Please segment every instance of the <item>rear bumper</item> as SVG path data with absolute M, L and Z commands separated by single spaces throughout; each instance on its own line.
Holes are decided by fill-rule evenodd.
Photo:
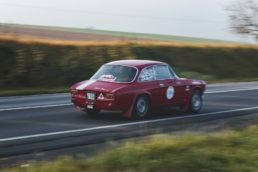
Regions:
M 124 110 L 118 107 L 115 101 L 113 101 L 97 100 L 93 102 L 94 101 L 87 101 L 83 98 L 72 98 L 71 101 L 75 106 L 83 107 L 87 107 L 87 105 L 93 105 L 94 109 L 103 110 Z

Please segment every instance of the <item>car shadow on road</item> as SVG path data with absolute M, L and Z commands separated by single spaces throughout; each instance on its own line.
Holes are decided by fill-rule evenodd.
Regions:
M 168 118 L 180 116 L 188 115 L 190 114 L 186 112 L 177 108 L 164 108 L 160 109 L 157 109 L 151 110 L 146 118 L 140 120 L 150 120 Z M 138 120 L 137 120 L 129 118 L 125 118 L 122 116 L 122 112 L 116 111 L 102 111 L 97 115 L 92 116 L 87 114 L 86 115 L 87 118 L 92 118 L 102 120 L 123 121 L 140 121 Z

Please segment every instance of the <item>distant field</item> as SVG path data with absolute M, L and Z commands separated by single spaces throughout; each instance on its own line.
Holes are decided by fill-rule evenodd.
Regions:
M 231 44 L 236 42 L 209 39 L 197 38 L 177 36 L 167 35 L 150 34 L 138 33 L 121 32 L 113 31 L 95 30 L 89 29 L 69 28 L 63 27 L 39 26 L 32 25 L 4 24 L 0 24 L 0 35 L 12 35 L 18 37 L 25 37 L 41 39 L 63 40 L 76 41 L 102 41 L 106 42 L 111 41 L 132 40 L 137 41 L 155 41 L 168 42 L 191 43 L 229 43 Z

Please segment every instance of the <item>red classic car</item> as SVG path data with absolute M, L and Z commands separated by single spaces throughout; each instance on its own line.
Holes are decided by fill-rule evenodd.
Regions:
M 168 64 L 163 62 L 143 60 L 123 60 L 119 61 L 116 61 L 105 64 L 88 80 L 74 84 L 71 88 L 71 101 L 81 110 L 91 115 L 97 114 L 102 110 L 118 110 L 122 111 L 124 117 L 131 118 L 129 117 L 143 118 L 147 115 L 149 110 L 154 108 L 171 107 L 179 107 L 182 109 L 195 113 L 199 111 L 202 107 L 203 95 L 206 85 L 204 81 L 200 80 L 179 78 Z

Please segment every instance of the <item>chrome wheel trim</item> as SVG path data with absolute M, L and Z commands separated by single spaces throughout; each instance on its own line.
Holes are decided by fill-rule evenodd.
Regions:
M 136 104 L 138 115 L 142 117 L 143 116 L 145 116 L 148 106 L 146 98 L 142 97 L 137 101 L 137 106 Z
M 192 102 L 193 108 L 194 110 L 198 110 L 201 106 L 201 98 L 199 94 L 197 93 L 195 93 L 192 97 Z

